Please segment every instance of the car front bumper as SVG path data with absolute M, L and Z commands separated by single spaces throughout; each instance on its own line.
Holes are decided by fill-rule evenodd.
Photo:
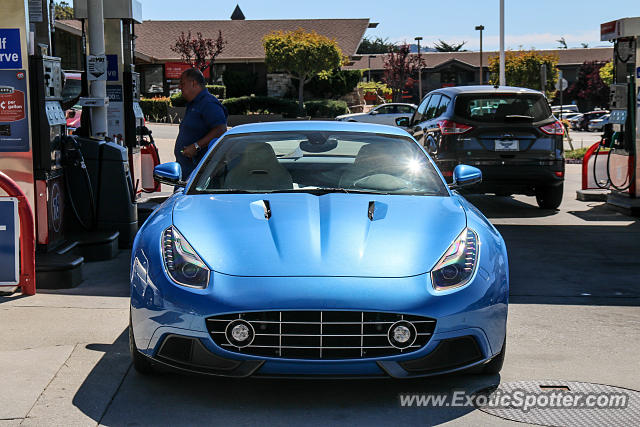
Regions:
M 425 376 L 452 372 L 487 362 L 500 352 L 506 333 L 508 289 L 506 254 L 487 245 L 472 281 L 463 287 L 445 292 L 434 292 L 428 274 L 401 278 L 320 277 L 242 277 L 213 273 L 209 287 L 203 290 L 181 287 L 171 282 L 161 268 L 149 268 L 146 255 L 140 250 L 135 252 L 132 271 L 131 314 L 136 347 L 142 354 L 167 367 L 200 373 L 241 377 L 247 376 L 364 377 L 406 377 Z M 331 360 L 291 359 L 257 356 L 229 351 L 216 344 L 208 331 L 205 318 L 221 314 L 250 312 L 258 310 L 359 311 L 394 313 L 427 317 L 436 320 L 435 330 L 426 345 L 415 351 L 385 357 Z M 467 340 L 467 356 L 456 359 L 455 355 L 461 352 L 444 349 L 452 344 L 452 339 Z M 167 355 L 167 342 L 172 337 L 189 340 L 185 347 Z M 504 263 L 493 261 L 504 256 Z

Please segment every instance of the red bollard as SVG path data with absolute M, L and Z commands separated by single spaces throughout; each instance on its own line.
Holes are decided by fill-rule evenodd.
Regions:
M 0 186 L 9 196 L 18 198 L 18 206 L 20 230 L 20 249 L 21 257 L 20 280 L 19 285 L 23 295 L 33 295 L 36 293 L 35 266 L 35 241 L 34 220 L 30 205 L 22 189 L 7 175 L 0 171 Z

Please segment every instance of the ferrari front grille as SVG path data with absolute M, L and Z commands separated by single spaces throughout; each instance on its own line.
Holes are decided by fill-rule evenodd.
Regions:
M 206 321 L 208 330 L 215 343 L 228 351 L 259 356 L 294 359 L 359 359 L 404 354 L 415 351 L 425 346 L 434 332 L 436 321 L 430 318 L 403 314 L 375 312 L 345 311 L 266 311 L 228 314 L 210 317 Z

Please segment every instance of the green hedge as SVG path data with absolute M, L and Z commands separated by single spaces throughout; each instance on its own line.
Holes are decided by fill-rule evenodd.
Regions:
M 186 104 L 186 99 L 182 96 L 181 92 L 177 92 L 173 94 L 172 94 L 170 98 L 170 100 L 171 106 L 176 107 L 184 107 Z
M 298 110 L 298 101 L 291 99 L 262 96 L 245 96 L 243 97 L 229 98 L 222 101 L 229 113 L 235 115 L 252 114 L 281 114 L 287 118 L 296 118 Z M 161 98 L 141 99 L 140 105 L 147 120 L 158 121 L 164 121 L 168 116 L 168 110 L 169 106 L 179 107 L 181 100 L 185 99 L 178 93 L 169 98 Z M 306 115 L 313 117 L 325 117 L 332 118 L 339 115 L 348 113 L 347 102 L 321 99 L 305 101 Z
M 263 96 L 245 96 L 241 97 L 231 98 L 226 99 L 222 102 L 225 106 L 231 115 L 239 115 L 253 113 L 260 113 L 281 114 L 285 117 L 296 117 L 298 106 L 297 101 L 289 99 Z
M 226 97 L 226 86 L 222 85 L 206 85 L 207 90 L 218 98 L 221 99 L 225 99 Z
M 258 78 L 257 73 L 246 71 L 236 71 L 228 69 L 223 72 L 223 80 L 228 92 L 229 97 L 236 97 L 247 96 L 252 94 L 261 95 L 257 86 Z
M 214 95 L 220 99 L 224 99 L 226 96 L 226 87 L 223 85 L 205 85 L 208 92 Z M 185 107 L 187 102 L 179 91 L 170 96 L 171 106 L 176 107 Z
M 321 100 L 312 100 L 304 102 L 306 114 L 312 117 L 320 117 L 333 118 L 339 115 L 346 114 L 349 112 L 346 101 L 332 100 Z
M 148 120 L 153 121 L 164 121 L 168 115 L 168 108 L 170 104 L 170 99 L 165 97 L 160 97 L 158 98 L 144 99 L 144 98 L 139 101 L 139 104 L 142 110 L 144 115 Z

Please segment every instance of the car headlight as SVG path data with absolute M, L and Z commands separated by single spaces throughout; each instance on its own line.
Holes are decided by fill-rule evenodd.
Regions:
M 206 288 L 209 281 L 209 277 L 210 271 L 195 251 L 181 234 L 172 226 L 164 231 L 163 236 L 162 247 L 163 259 L 166 270 L 171 279 L 178 284 L 185 286 L 199 288 Z
M 432 283 L 435 290 L 446 290 L 467 284 L 473 275 L 477 264 L 479 243 L 477 235 L 473 230 L 467 228 L 457 237 L 438 262 L 431 273 Z

